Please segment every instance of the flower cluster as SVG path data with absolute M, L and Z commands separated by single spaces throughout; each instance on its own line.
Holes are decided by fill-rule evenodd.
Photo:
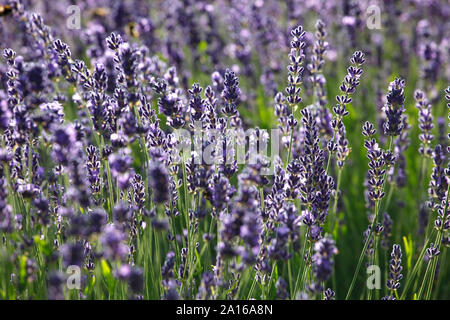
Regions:
M 396 78 L 393 82 L 390 83 L 386 97 L 386 103 L 384 107 L 384 111 L 387 119 L 384 125 L 384 133 L 387 135 L 396 136 L 400 135 L 404 126 L 402 120 L 402 115 L 405 110 L 404 105 L 405 98 L 404 95 L 405 80 L 400 78 Z
M 392 249 L 391 258 L 392 258 L 389 262 L 389 278 L 387 281 L 387 287 L 391 292 L 391 298 L 392 296 L 392 292 L 393 292 L 397 291 L 400 286 L 400 280 L 403 278 L 402 271 L 401 261 L 402 255 L 401 247 L 399 245 L 395 244 L 394 244 Z
M 317 126 L 311 111 L 307 109 L 303 109 L 301 113 L 303 117 L 302 122 L 305 128 L 304 154 L 299 160 L 299 164 L 298 169 L 294 169 L 294 165 L 291 166 L 291 171 L 296 175 L 296 170 L 300 178 L 299 183 L 300 199 L 307 209 L 303 214 L 303 223 L 308 226 L 310 238 L 316 240 L 320 239 L 322 235 L 322 226 L 327 216 L 329 203 L 334 186 L 334 182 L 333 178 L 327 175 L 325 171 L 324 164 L 325 157 L 324 152 L 320 147 Z
M 334 256 L 338 252 L 333 239 L 326 237 L 315 243 L 314 249 L 314 254 L 312 258 L 313 262 L 313 268 L 314 274 L 317 280 L 321 282 L 326 282 L 330 278 L 333 268 L 334 260 Z
M 419 138 L 421 142 L 421 145 L 419 149 L 419 153 L 427 157 L 430 157 L 432 153 L 430 146 L 434 138 L 432 131 L 434 127 L 433 116 L 431 110 L 431 104 L 429 104 L 424 92 L 420 90 L 415 90 L 414 97 L 416 101 L 416 106 L 419 110 L 419 127 L 421 131 Z
M 351 103 L 352 101 L 351 95 L 355 92 L 360 83 L 360 78 L 363 73 L 361 66 L 365 63 L 365 54 L 357 50 L 352 56 L 350 60 L 352 65 L 347 69 L 347 73 L 340 87 L 341 95 L 336 96 L 337 105 L 333 108 L 334 116 L 332 120 L 331 125 L 334 131 L 334 135 L 328 145 L 328 149 L 331 153 L 336 152 L 337 165 L 341 168 L 344 166 L 345 162 L 351 151 L 348 146 L 349 144 L 346 135 L 346 130 L 342 118 L 348 115 L 347 105 Z

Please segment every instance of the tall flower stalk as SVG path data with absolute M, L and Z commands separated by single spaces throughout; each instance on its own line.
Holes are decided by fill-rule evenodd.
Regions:
M 400 245 L 394 243 L 391 255 L 391 259 L 389 262 L 389 276 L 386 285 L 389 291 L 389 295 L 382 299 L 393 300 L 396 296 L 397 300 L 399 297 L 397 291 L 400 287 L 400 281 L 403 277 L 402 272 L 403 267 L 401 266 L 402 258 L 402 253 Z
M 372 124 L 366 123 L 363 128 L 363 135 L 370 139 L 365 141 L 365 146 L 368 150 L 369 166 L 369 183 L 370 187 L 369 194 L 370 199 L 375 203 L 374 213 L 367 237 L 362 251 L 349 289 L 345 299 L 349 299 L 353 290 L 365 253 L 367 249 L 376 225 L 378 221 L 380 207 L 380 203 L 385 194 L 385 186 L 388 169 L 393 166 L 396 160 L 396 156 L 392 152 L 392 145 L 394 136 L 400 135 L 404 125 L 402 121 L 402 115 L 404 111 L 404 79 L 396 78 L 389 86 L 384 109 L 387 119 L 383 128 L 386 135 L 390 136 L 388 148 L 385 152 L 379 148 L 376 140 L 372 137 L 376 132 Z M 378 248 L 379 237 L 375 237 L 375 248 Z
M 346 137 L 346 131 L 343 118 L 348 115 L 347 106 L 352 100 L 351 96 L 356 90 L 360 83 L 360 78 L 363 73 L 361 66 L 363 65 L 365 61 L 363 52 L 356 51 L 351 58 L 350 61 L 352 65 L 347 69 L 347 73 L 340 87 L 341 95 L 336 96 L 337 105 L 333 108 L 334 116 L 331 123 L 331 126 L 333 130 L 333 136 L 328 143 L 328 158 L 326 168 L 326 173 L 328 173 L 333 153 L 336 153 L 337 175 L 337 183 L 332 208 L 329 219 L 329 232 L 334 233 L 336 214 L 343 168 L 344 168 L 345 162 L 351 151 L 349 147 L 349 143 Z
M 290 135 L 288 149 L 288 156 L 285 164 L 285 168 L 291 161 L 293 138 L 294 132 L 297 122 L 294 117 L 294 114 L 302 100 L 300 96 L 302 80 L 304 69 L 302 65 L 305 58 L 304 49 L 306 45 L 304 41 L 305 33 L 302 26 L 299 26 L 294 29 L 291 32 L 292 39 L 290 43 L 291 47 L 289 55 L 290 64 L 288 67 L 288 85 L 286 89 L 286 100 L 291 112 L 290 118 L 288 119 L 287 123 L 290 128 Z
M 450 185 L 449 181 L 450 169 L 450 162 L 448 163 L 449 167 L 445 169 L 443 168 L 446 160 L 445 152 L 439 144 L 435 148 L 433 155 L 434 166 L 431 178 L 429 191 L 430 199 L 429 203 L 433 211 L 438 213 L 434 223 L 434 228 L 438 231 L 435 240 L 435 246 L 431 245 L 427 250 L 427 255 L 429 259 L 418 298 L 430 299 L 437 267 L 438 259 L 445 234 L 450 230 L 450 218 L 449 201 Z M 450 87 L 445 90 L 447 101 L 450 101 Z M 447 107 L 450 107 L 450 103 L 447 103 Z

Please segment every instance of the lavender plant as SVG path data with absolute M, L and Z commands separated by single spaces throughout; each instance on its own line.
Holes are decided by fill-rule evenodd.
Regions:
M 433 1 L 433 10 L 424 10 L 429 2 L 383 3 L 383 29 L 367 28 L 362 15 L 370 3 L 328 1 L 320 5 L 313 1 L 122 1 L 76 1 L 82 13 L 79 29 L 72 29 L 65 13 L 72 1 L 58 1 L 42 10 L 35 1 L 7 0 L 1 3 L 0 40 L 2 52 L 0 69 L 0 299 L 75 299 L 79 300 L 122 299 L 376 299 L 449 299 L 449 146 L 443 100 L 450 100 L 445 1 Z M 380 267 L 383 290 L 373 290 L 367 287 L 363 265 Z M 80 278 L 76 287 L 70 281 L 73 271 Z

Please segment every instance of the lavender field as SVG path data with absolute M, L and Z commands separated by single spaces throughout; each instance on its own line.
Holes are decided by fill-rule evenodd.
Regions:
M 449 109 L 450 105 L 450 6 L 447 0 L 127 0 L 123 1 L 103 0 L 0 0 L 0 300 L 120 300 L 124 299 L 179 300 L 419 300 L 450 299 Z

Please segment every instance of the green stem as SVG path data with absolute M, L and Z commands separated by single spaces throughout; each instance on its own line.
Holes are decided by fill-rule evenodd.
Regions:
M 443 256 L 441 265 L 440 270 L 442 270 L 439 275 L 438 278 L 437 285 L 436 283 L 435 297 L 440 288 L 442 280 L 444 277 L 446 272 L 447 253 L 448 251 L 446 247 L 444 247 L 443 250 Z M 436 297 L 433 298 L 436 299 Z
M 305 237 L 304 242 L 302 247 L 301 256 L 301 264 L 304 268 L 304 258 L 305 256 L 307 243 L 308 239 L 309 228 L 308 226 L 305 233 Z M 294 291 L 294 296 L 295 296 L 297 295 L 299 282 L 302 268 L 299 268 L 299 272 L 297 273 L 297 277 L 295 286 Z
M 422 294 L 426 284 L 429 279 L 428 275 L 430 270 L 430 268 L 433 262 L 433 260 L 430 260 L 427 265 L 427 266 L 423 280 L 423 281 L 418 294 L 418 299 L 420 300 L 422 296 Z M 434 259 L 433 257 L 432 259 Z
M 377 253 L 378 245 L 378 241 L 377 241 L 379 237 L 378 235 L 375 235 L 375 243 L 373 255 L 372 261 L 371 265 L 378 265 L 378 251 Z M 372 289 L 368 290 L 368 300 L 372 300 L 372 294 L 373 290 L 378 290 L 376 289 Z
M 327 162 L 325 173 L 328 174 L 331 161 L 331 159 L 333 154 L 330 150 L 328 153 L 328 157 Z M 332 139 L 331 141 L 334 142 L 337 132 L 337 131 L 335 128 Z
M 292 279 L 291 262 L 292 258 L 289 258 L 287 262 L 289 283 L 289 287 L 290 295 L 291 299 L 293 299 L 293 286 Z
M 361 252 L 355 272 L 349 289 L 346 296 L 346 300 L 348 300 L 354 288 L 358 274 L 359 274 L 360 268 L 364 259 L 364 256 L 368 246 L 368 244 L 372 235 L 373 231 L 378 219 L 380 203 L 381 200 L 377 200 L 375 206 L 375 213 L 368 236 L 366 240 L 362 251 Z M 383 184 L 381 187 L 383 191 L 386 183 L 386 181 L 388 169 L 386 169 L 383 180 Z M 391 151 L 393 139 L 393 135 L 390 138 L 389 146 L 388 150 Z M 377 236 L 375 240 L 376 242 L 378 241 Z M 377 243 L 375 243 L 375 248 L 377 245 Z
M 406 295 L 410 286 L 412 282 L 412 279 L 414 279 L 419 270 L 419 267 L 422 266 L 423 260 L 429 241 L 429 238 L 424 244 L 423 248 L 411 272 L 408 272 L 406 283 L 403 290 L 402 294 L 400 297 L 401 300 L 404 300 L 406 297 Z
M 342 168 L 339 168 L 338 170 L 337 185 L 335 192 L 333 205 L 332 210 L 329 216 L 329 223 L 330 227 L 329 232 L 333 235 L 334 233 L 335 223 L 337 212 L 336 214 L 337 209 L 337 205 L 339 197 L 340 185 L 341 184 Z
M 439 251 L 441 247 L 442 239 L 444 235 L 444 226 L 446 222 L 446 217 L 448 206 L 449 197 L 450 189 L 450 184 L 448 184 L 445 203 L 443 214 L 444 217 L 442 222 L 442 226 L 439 228 L 437 238 L 435 244 L 436 246 L 437 244 L 437 250 Z M 435 280 L 435 276 L 437 265 L 439 258 L 439 256 L 435 256 L 432 261 L 432 265 L 431 274 L 429 282 L 426 293 L 425 299 L 428 300 L 430 299 L 434 281 Z
M 292 152 L 292 148 L 293 138 L 294 126 L 291 130 L 290 137 L 289 147 L 287 160 L 285 164 L 285 169 L 289 165 Z
M 275 268 L 276 265 L 276 261 L 275 260 L 272 264 L 272 268 L 270 277 L 269 282 L 267 286 L 268 287 L 263 286 L 263 300 L 266 300 L 269 292 L 270 295 L 271 284 L 272 284 L 273 275 Z
M 257 275 L 253 276 L 252 284 L 248 295 L 247 298 L 247 300 L 249 300 L 253 297 L 253 293 L 254 289 L 256 286 L 256 276 Z

